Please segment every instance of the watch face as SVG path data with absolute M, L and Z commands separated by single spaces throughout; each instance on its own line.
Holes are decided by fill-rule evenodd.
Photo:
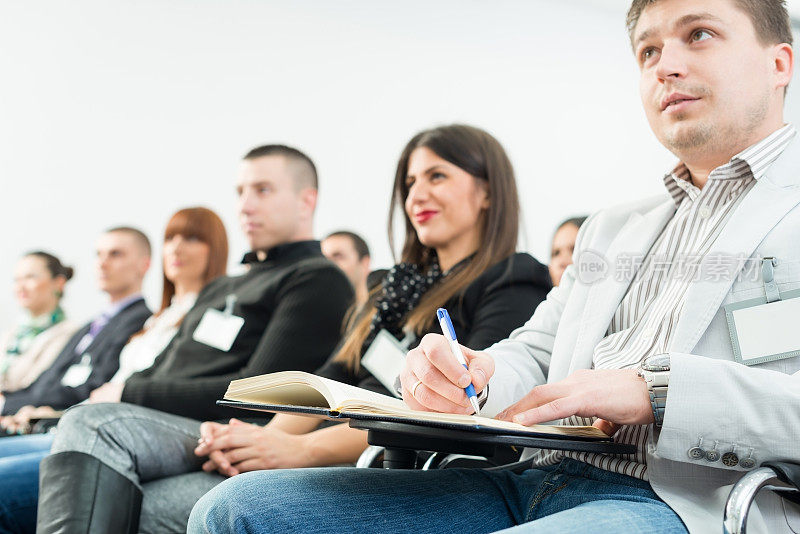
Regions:
M 666 371 L 670 371 L 670 358 L 668 353 L 664 353 L 651 356 L 645 359 L 642 363 L 642 369 L 653 372 Z

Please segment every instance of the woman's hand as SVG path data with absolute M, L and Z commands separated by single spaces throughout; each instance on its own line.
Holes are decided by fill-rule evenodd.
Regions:
M 209 456 L 209 460 L 203 464 L 203 470 L 210 472 L 215 470 L 226 476 L 234 476 L 239 473 L 256 470 L 285 468 L 306 467 L 312 465 L 306 444 L 306 434 L 299 435 L 289 434 L 279 429 L 260 426 L 242 422 L 232 418 L 227 426 L 214 423 L 204 423 L 201 427 L 201 441 L 194 453 L 199 456 Z
M 404 367 L 400 375 L 402 387 L 403 399 L 411 409 L 460 414 L 472 414 L 473 410 L 463 389 L 472 382 L 477 393 L 482 392 L 495 370 L 494 361 L 489 355 L 462 346 L 462 351 L 469 366 L 469 370 L 465 369 L 452 353 L 449 344 L 443 335 L 426 334 L 419 345 L 407 354 Z
M 48 406 L 39 407 L 35 407 L 31 405 L 27 405 L 20 408 L 16 414 L 2 417 L 0 417 L 0 426 L 8 432 L 13 433 L 25 434 L 30 432 L 30 424 L 31 420 L 53 417 L 57 417 L 59 413 Z

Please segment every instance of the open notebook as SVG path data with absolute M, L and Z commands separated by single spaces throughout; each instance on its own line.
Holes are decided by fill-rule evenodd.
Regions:
M 610 441 L 611 438 L 595 427 L 576 426 L 534 425 L 528 427 L 514 423 L 478 416 L 437 413 L 412 410 L 401 400 L 307 373 L 296 371 L 286 371 L 231 381 L 221 405 L 266 411 L 287 412 L 316 415 L 332 418 L 407 420 L 411 422 L 441 423 L 453 428 L 475 429 L 479 428 L 503 433 L 526 434 L 556 438 L 597 440 Z

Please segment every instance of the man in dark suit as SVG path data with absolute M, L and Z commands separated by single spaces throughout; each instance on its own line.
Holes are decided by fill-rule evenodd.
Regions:
M 9 416 L 36 406 L 50 406 L 56 409 L 66 408 L 88 398 L 90 392 L 109 380 L 119 367 L 119 354 L 132 335 L 142 329 L 145 321 L 151 314 L 141 295 L 142 282 L 150 264 L 151 250 L 149 240 L 141 231 L 128 227 L 115 227 L 100 236 L 97 245 L 97 259 L 96 263 L 99 288 L 110 297 L 110 302 L 106 309 L 77 332 L 68 342 L 50 368 L 26 388 L 0 396 L 1 415 Z M 10 421 L 2 421 L 4 427 Z

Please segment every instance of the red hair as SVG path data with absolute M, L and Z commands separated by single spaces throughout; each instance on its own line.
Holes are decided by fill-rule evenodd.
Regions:
M 203 285 L 218 277 L 226 274 L 228 255 L 228 243 L 226 231 L 223 223 L 217 214 L 209 209 L 201 207 L 192 207 L 179 210 L 172 216 L 167 225 L 164 235 L 165 242 L 176 235 L 196 238 L 209 246 L 209 256 L 207 266 L 203 278 Z M 159 313 L 169 306 L 175 293 L 175 286 L 163 273 L 163 288 L 161 304 Z

